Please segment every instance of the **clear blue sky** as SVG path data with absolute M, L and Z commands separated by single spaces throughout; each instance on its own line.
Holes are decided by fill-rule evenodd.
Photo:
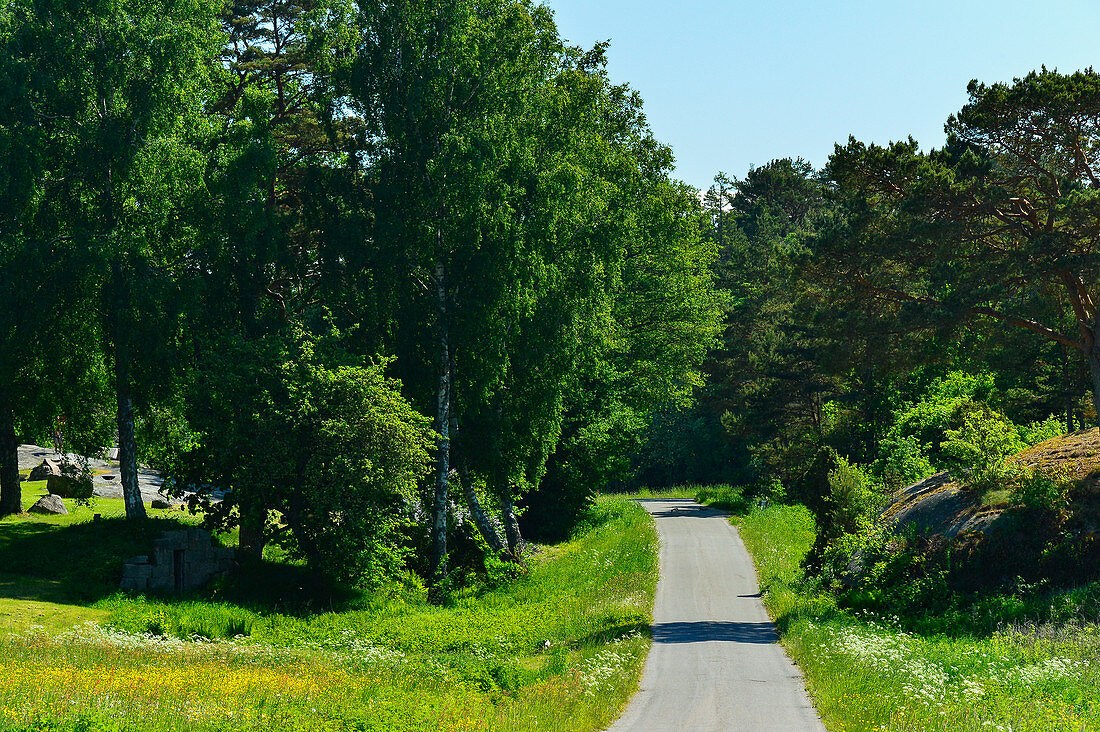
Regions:
M 913 1 L 733 0 L 644 2 L 639 0 L 545 0 L 555 11 L 561 34 L 573 44 L 589 47 L 596 41 L 610 39 L 609 70 L 614 82 L 627 82 L 642 93 L 652 129 L 659 140 L 672 146 L 677 158 L 677 177 L 705 189 L 718 170 L 743 178 L 749 167 L 780 157 L 801 156 L 820 168 L 835 145 L 853 135 L 865 141 L 882 143 L 912 135 L 926 148 L 943 145 L 943 122 L 966 102 L 966 85 L 973 77 L 985 82 L 1008 81 L 1042 65 L 1064 71 L 1100 65 L 1100 2 L 1069 0 L 917 0 Z

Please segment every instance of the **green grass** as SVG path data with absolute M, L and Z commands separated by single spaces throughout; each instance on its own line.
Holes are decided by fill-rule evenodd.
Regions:
M 611 494 L 621 497 L 632 499 L 661 499 L 694 498 L 696 493 L 696 486 L 677 486 L 666 488 L 644 488 L 633 490 L 625 493 Z
M 72 499 L 63 499 L 69 514 L 57 516 L 24 514 L 6 517 L 0 521 L 0 525 L 9 524 L 29 523 L 40 525 L 67 526 L 91 521 L 96 513 L 104 519 L 125 517 L 125 504 L 121 498 L 93 497 L 87 505 Z M 40 498 L 46 494 L 46 481 L 22 482 L 22 504 L 25 512 Z M 156 518 L 170 518 L 190 524 L 198 524 L 198 518 L 176 507 L 169 509 L 153 509 L 147 505 L 146 510 L 149 516 Z
M 92 573 L 94 591 L 76 592 L 74 574 L 56 554 L 40 559 L 22 581 L 23 594 L 44 593 L 67 599 L 40 609 L 61 612 L 44 630 L 33 629 L 0 638 L 0 730 L 596 730 L 613 721 L 635 689 L 649 644 L 648 627 L 657 575 L 657 536 L 651 520 L 640 507 L 619 499 L 600 499 L 577 538 L 535 555 L 528 570 L 512 579 L 455 593 L 444 607 L 430 606 L 412 592 L 332 599 L 334 612 L 290 600 L 288 613 L 268 602 L 240 603 L 241 587 L 214 587 L 203 597 L 176 599 L 104 594 L 107 562 L 88 560 L 79 571 Z M 71 558 L 75 545 L 102 545 L 113 558 L 144 540 L 116 520 L 25 528 L 26 520 L 0 524 L 0 561 L 14 560 L 16 545 L 42 535 Z M 308 581 L 301 567 L 266 567 L 263 581 L 287 584 Z M 62 631 L 67 620 L 100 623 Z M 34 607 L 11 600 L 26 615 Z M 118 537 L 95 533 L 112 526 Z
M 39 627 L 50 633 L 58 633 L 85 622 L 105 622 L 110 614 L 108 610 L 8 596 L 0 598 L 0 630 L 7 632 L 23 632 L 34 627 Z M 0 593 L 7 594 L 10 586 L 5 582 L 0 587 Z
M 117 591 L 123 560 L 129 556 L 149 553 L 154 539 L 164 531 L 198 523 L 199 518 L 178 510 L 149 510 L 150 520 L 140 525 L 133 525 L 125 520 L 123 500 L 96 497 L 87 506 L 71 499 L 64 499 L 69 515 L 53 516 L 25 514 L 5 517 L 0 522 L 0 597 L 39 600 L 56 603 L 86 605 Z M 23 483 L 23 505 L 28 507 L 44 494 L 45 481 Z
M 745 543 L 757 565 L 765 603 L 781 629 L 782 642 L 803 671 L 816 706 L 829 730 L 960 730 L 1100 730 L 1100 630 L 1096 624 L 1018 625 L 987 634 L 923 634 L 904 631 L 905 618 L 840 609 L 832 596 L 801 576 L 800 562 L 814 541 L 813 517 L 801 506 L 774 505 L 734 518 Z
M 688 498 L 731 512 L 740 513 L 748 510 L 751 503 L 744 495 L 744 487 L 725 484 L 718 485 L 687 485 L 658 488 L 646 487 L 618 495 L 632 499 L 669 499 Z

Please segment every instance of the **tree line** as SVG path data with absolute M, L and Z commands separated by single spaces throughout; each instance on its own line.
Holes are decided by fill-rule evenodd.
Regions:
M 687 406 L 702 381 L 699 367 L 720 329 L 724 296 L 712 283 L 720 246 L 693 189 L 671 178 L 672 152 L 653 138 L 636 92 L 607 78 L 604 43 L 585 50 L 564 43 L 547 8 L 524 0 L 245 0 L 1 0 L 0 5 L 0 468 L 0 512 L 20 511 L 17 444 L 42 437 L 64 413 L 69 445 L 88 454 L 116 440 L 128 518 L 145 515 L 136 481 L 139 460 L 163 470 L 215 527 L 239 527 L 241 550 L 258 557 L 272 541 L 336 578 L 368 583 L 411 569 L 440 587 L 467 545 L 518 560 L 525 536 L 566 533 L 595 490 L 630 483 L 655 414 Z
M 735 179 L 719 173 L 705 197 L 710 239 L 717 244 L 716 286 L 729 297 L 722 340 L 702 365 L 708 379 L 693 406 L 660 411 L 651 428 L 640 474 L 651 483 L 724 482 L 752 486 L 756 495 L 794 497 L 814 509 L 826 541 L 833 521 L 855 530 L 845 513 L 851 485 L 882 494 L 946 468 L 978 480 L 985 460 L 990 470 L 1006 455 L 1038 440 L 1095 425 L 1100 399 L 1095 292 L 1100 282 L 1100 75 L 1091 69 L 1064 74 L 1044 68 L 1008 83 L 970 83 L 968 104 L 947 120 L 944 147 L 924 152 L 913 138 L 881 146 L 852 139 L 838 145 L 821 171 L 800 159 L 778 159 Z
M 216 528 L 239 528 L 242 551 L 257 556 L 272 542 L 337 578 L 367 583 L 411 569 L 436 586 L 476 555 L 520 558 L 525 538 L 566 535 L 595 491 L 635 486 L 725 482 L 751 486 L 757 497 L 796 497 L 816 511 L 824 538 L 851 530 L 867 490 L 883 491 L 957 464 L 975 445 L 1014 448 L 1095 423 L 1100 403 L 1100 323 L 1092 297 L 1100 278 L 1095 247 L 1100 234 L 1100 74 L 1041 70 L 1009 83 L 969 85 L 969 103 L 946 122 L 946 145 L 924 152 L 912 138 L 883 146 L 848 140 L 819 171 L 801 159 L 777 159 L 738 178 L 719 174 L 705 195 L 671 178 L 672 152 L 653 138 L 638 93 L 607 78 L 605 43 L 586 50 L 564 43 L 546 6 L 516 0 L 406 1 L 0 0 L 0 412 L 0 513 L 20 510 L 16 446 L 43 438 L 64 414 L 69 445 L 87 454 L 117 440 L 128 517 L 145 513 L 136 484 L 139 459 L 164 471 Z

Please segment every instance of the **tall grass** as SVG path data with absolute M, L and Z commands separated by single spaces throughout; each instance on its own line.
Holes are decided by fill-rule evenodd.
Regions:
M 641 508 L 626 501 L 604 499 L 595 508 L 582 535 L 537 555 L 526 573 L 498 587 L 456 596 L 447 607 L 434 607 L 405 598 L 379 598 L 357 610 L 298 615 L 258 612 L 229 603 L 173 602 L 116 596 L 98 603 L 112 613 L 107 626 L 86 625 L 59 635 L 33 631 L 0 638 L 0 729 L 73 731 L 85 730 L 596 730 L 613 721 L 636 687 L 649 643 L 645 629 L 650 621 L 657 574 L 657 539 L 653 523 Z
M 813 520 L 803 507 L 773 505 L 737 518 L 743 538 L 758 567 L 765 603 L 780 625 L 784 645 L 803 670 L 816 706 L 830 730 L 978 731 L 991 730 L 1100 730 L 1100 631 L 1095 624 L 1007 626 L 992 634 L 922 635 L 903 630 L 903 618 L 839 609 L 832 597 L 803 577 L 799 565 L 814 540 Z

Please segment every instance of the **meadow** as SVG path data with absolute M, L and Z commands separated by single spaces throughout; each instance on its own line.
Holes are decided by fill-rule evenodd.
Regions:
M 829 731 L 1003 731 L 1100 730 L 1100 627 L 1094 622 L 1021 619 L 1017 614 L 1000 622 L 992 633 L 975 633 L 948 627 L 937 633 L 914 632 L 912 618 L 840 607 L 834 596 L 802 573 L 801 562 L 813 544 L 815 528 L 812 516 L 803 506 L 775 504 L 749 508 L 733 518 L 757 566 L 764 602 L 780 628 L 782 643 L 804 673 L 811 696 Z M 701 498 L 718 496 L 736 504 L 730 489 L 712 489 Z
M 595 730 L 614 719 L 635 689 L 649 644 L 648 629 L 657 574 L 657 538 L 652 522 L 640 507 L 620 499 L 601 499 L 571 541 L 541 549 L 524 572 L 501 567 L 453 592 L 442 606 L 429 605 L 417 588 L 395 586 L 370 594 L 318 595 L 305 568 L 271 562 L 262 575 L 210 587 L 200 595 L 180 598 L 127 595 L 113 590 L 120 559 L 155 533 L 193 518 L 179 511 L 162 512 L 141 529 L 129 529 L 110 499 L 98 499 L 92 508 L 78 508 L 68 518 L 13 518 L 0 522 L 0 561 L 23 572 L 4 574 L 0 618 L 0 729 L 21 731 L 224 730 Z M 265 584 L 265 592 L 254 593 L 247 583 Z

